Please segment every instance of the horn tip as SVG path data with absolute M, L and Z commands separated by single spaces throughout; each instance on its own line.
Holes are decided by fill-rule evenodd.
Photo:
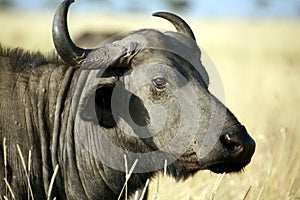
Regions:
M 66 1 L 70 3 L 72 3 L 76 1 L 74 0 L 64 0 Z
M 76 1 L 74 0 L 65 0 L 61 3 L 63 4 L 66 3 L 64 4 L 70 5 Z

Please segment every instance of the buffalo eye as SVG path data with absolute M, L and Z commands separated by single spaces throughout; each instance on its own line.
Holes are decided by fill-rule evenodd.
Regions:
M 152 82 L 156 88 L 161 89 L 165 88 L 167 85 L 167 80 L 163 77 L 157 77 L 155 78 L 154 79 L 153 77 Z

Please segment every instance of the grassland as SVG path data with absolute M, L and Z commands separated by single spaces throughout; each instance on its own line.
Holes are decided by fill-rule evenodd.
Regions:
M 160 176 L 150 182 L 150 199 L 296 199 L 300 199 L 300 38 L 300 21 L 268 20 L 206 20 L 188 19 L 196 34 L 198 42 L 206 51 L 214 62 L 222 79 L 226 97 L 226 104 L 246 127 L 251 135 L 256 139 L 257 147 L 252 161 L 242 173 L 225 175 L 216 188 L 216 181 L 220 176 L 207 171 L 201 171 L 192 178 L 184 182 L 176 183 L 173 179 Z M 33 50 L 41 50 L 45 52 L 53 49 L 51 38 L 51 14 L 35 15 L 0 12 L 0 40 L 3 44 L 11 46 L 18 46 Z M 71 15 L 70 28 L 74 36 L 85 29 L 94 30 L 124 30 L 149 27 L 172 29 L 171 25 L 163 21 L 142 17 L 135 17 L 133 23 L 133 18 L 128 17 L 104 16 L 87 16 L 83 18 Z

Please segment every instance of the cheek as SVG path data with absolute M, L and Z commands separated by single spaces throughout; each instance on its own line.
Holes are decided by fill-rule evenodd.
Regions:
M 159 90 L 153 86 L 149 88 L 149 98 L 147 102 L 146 101 L 146 105 L 153 114 L 152 116 L 165 122 L 169 122 L 170 121 L 174 122 L 175 118 L 177 119 L 179 117 L 180 113 L 180 105 L 177 98 L 172 92 L 172 91 L 167 89 Z
M 147 124 L 147 128 L 149 131 L 151 136 L 155 136 L 163 131 L 170 120 L 170 116 L 174 116 L 174 114 L 171 114 L 175 107 L 171 102 L 175 103 L 173 102 L 175 101 L 171 101 L 171 97 L 167 92 L 162 90 L 158 91 L 150 84 L 146 86 L 145 86 L 134 92 L 141 100 L 143 104 L 143 109 L 135 109 L 131 111 L 136 111 L 141 114 L 141 110 L 146 110 L 147 112 L 147 117 L 148 119 Z M 136 107 L 136 105 L 135 105 L 131 107 Z M 133 112 L 132 117 L 134 114 Z
M 148 121 L 147 126 L 151 131 L 153 136 L 154 135 L 161 131 L 169 124 L 173 124 L 177 121 L 180 116 L 180 108 L 179 103 L 174 95 L 171 91 L 165 90 L 158 90 L 151 84 L 147 84 L 135 91 L 132 91 L 133 95 L 132 95 L 130 103 L 131 103 L 130 107 L 132 118 L 135 114 L 137 116 L 143 113 L 147 113 L 147 117 Z M 138 97 L 139 101 L 136 101 L 136 97 Z M 139 113 L 138 115 L 135 113 Z
M 158 148 L 163 147 L 171 142 L 176 135 L 179 129 L 180 124 L 181 114 L 180 104 L 172 93 L 166 90 L 157 90 L 151 87 L 147 87 L 149 88 L 145 89 L 142 95 L 140 91 L 138 96 L 144 95 L 142 96 L 147 97 L 143 99 L 144 105 L 148 112 L 149 116 L 150 122 L 147 127 L 154 143 L 155 143 Z
M 149 96 L 152 101 L 154 104 L 158 104 L 163 105 L 170 104 L 172 100 L 174 97 L 171 92 L 171 91 L 167 89 L 162 89 L 162 90 L 155 88 L 152 84 L 149 88 Z
M 201 117 L 200 107 L 199 103 L 199 99 L 193 89 L 187 85 L 187 86 L 181 89 L 177 90 L 167 91 L 169 90 L 159 91 L 151 89 L 151 103 L 154 105 L 159 106 L 159 109 L 156 109 L 157 113 L 154 114 L 151 118 L 151 120 L 153 116 L 158 118 L 157 123 L 163 124 L 160 128 L 160 130 L 155 130 L 156 134 L 154 139 L 155 143 L 161 146 L 168 144 L 172 152 L 176 152 L 178 149 L 178 144 L 182 144 L 181 147 L 187 147 L 195 140 L 197 135 L 199 135 L 199 128 L 201 125 L 200 121 Z M 183 151 L 179 150 L 180 152 L 184 152 L 185 148 Z M 164 118 L 162 118 L 162 112 Z

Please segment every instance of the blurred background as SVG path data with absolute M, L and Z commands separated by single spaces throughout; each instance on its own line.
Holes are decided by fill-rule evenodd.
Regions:
M 160 175 L 155 179 L 151 181 L 149 199 L 300 199 L 300 0 L 179 0 L 153 0 L 149 1 L 135 0 L 78 0 L 70 7 L 69 18 L 69 28 L 72 37 L 77 44 L 84 47 L 96 47 L 104 39 L 119 32 L 144 28 L 159 28 L 175 30 L 166 20 L 151 17 L 152 12 L 165 10 L 180 14 L 189 24 L 194 31 L 199 45 L 208 53 L 222 80 L 226 98 L 225 103 L 247 129 L 256 141 L 257 147 L 251 163 L 239 174 L 217 175 L 207 171 L 202 171 L 186 181 L 177 183 L 173 179 Z M 0 0 L 0 43 L 6 46 L 23 48 L 34 51 L 50 52 L 54 50 L 51 35 L 52 17 L 60 0 Z
M 228 0 L 224 1 L 212 0 L 209 1 L 205 0 L 153 0 L 149 1 L 133 0 L 86 0 L 80 2 L 81 5 L 74 8 L 74 11 L 87 12 L 96 12 L 101 13 L 105 12 L 112 13 L 138 13 L 151 12 L 157 10 L 172 10 L 183 13 L 188 15 L 210 17 L 282 17 L 287 18 L 300 17 L 300 0 L 246 0 L 242 1 L 236 0 Z M 17 10 L 43 11 L 47 11 L 56 7 L 60 0 L 0 0 L 0 7 Z

